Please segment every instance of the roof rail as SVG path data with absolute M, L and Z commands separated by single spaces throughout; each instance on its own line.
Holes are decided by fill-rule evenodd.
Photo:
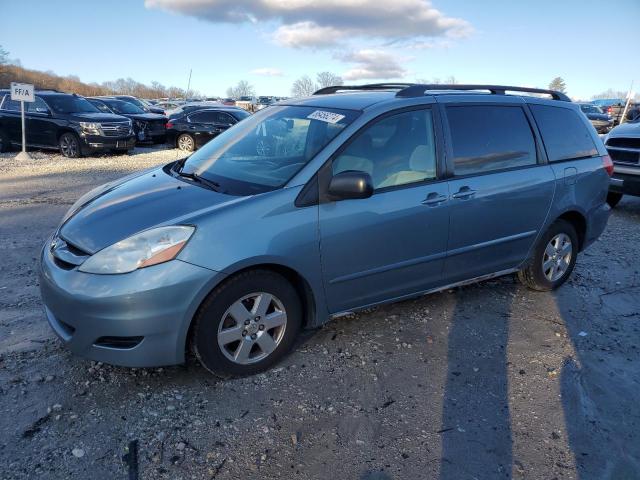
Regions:
M 319 89 L 312 95 L 320 95 L 333 94 L 339 91 L 355 91 L 378 90 L 390 89 L 393 90 L 403 90 L 415 85 L 411 83 L 378 83 L 376 84 L 354 85 L 329 86 Z
M 406 98 L 423 96 L 427 91 L 440 90 L 464 91 L 481 90 L 485 90 L 495 95 L 505 95 L 507 91 L 546 94 L 551 96 L 555 100 L 571 102 L 571 99 L 565 94 L 561 92 L 553 90 L 524 87 L 475 84 L 412 84 L 396 93 L 396 97 Z

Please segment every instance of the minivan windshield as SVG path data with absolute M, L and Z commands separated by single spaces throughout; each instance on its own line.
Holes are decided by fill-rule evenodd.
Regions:
M 220 186 L 221 191 L 234 195 L 249 195 L 273 190 L 283 186 L 289 180 L 324 147 L 360 114 L 356 111 L 330 108 L 322 108 L 303 106 L 274 106 L 252 115 L 212 140 L 186 160 L 180 171 L 185 174 L 194 174 Z
M 46 97 L 46 101 L 53 111 L 59 114 L 80 113 L 101 113 L 98 109 L 85 98 L 73 95 L 52 95 Z

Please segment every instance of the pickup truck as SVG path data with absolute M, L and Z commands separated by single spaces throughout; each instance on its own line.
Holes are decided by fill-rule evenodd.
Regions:
M 607 199 L 607 201 L 611 207 L 615 207 L 621 199 L 624 194 L 636 196 L 640 196 L 640 117 L 635 120 L 628 121 L 616 127 L 609 132 L 605 139 L 605 145 L 614 164 L 614 171 Z

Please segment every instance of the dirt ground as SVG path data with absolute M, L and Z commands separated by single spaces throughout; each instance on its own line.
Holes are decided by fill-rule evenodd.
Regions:
M 0 154 L 0 477 L 4 479 L 269 479 L 273 478 L 386 480 L 393 479 L 640 479 L 640 199 L 624 198 L 614 213 L 602 238 L 581 256 L 571 280 L 555 294 L 530 292 L 508 277 L 391 305 L 336 320 L 303 336 L 293 353 L 276 368 L 255 377 L 224 381 L 213 379 L 193 360 L 186 365 L 159 369 L 128 369 L 93 363 L 70 355 L 51 332 L 44 317 L 38 290 L 37 265 L 39 249 L 75 199 L 92 187 L 135 170 L 177 159 L 176 150 L 136 150 L 136 155 L 72 160 L 39 152 L 31 162 L 19 165 L 10 155 Z

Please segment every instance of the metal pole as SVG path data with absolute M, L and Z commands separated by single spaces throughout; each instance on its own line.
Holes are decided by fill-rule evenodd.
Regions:
M 631 101 L 631 97 L 633 92 L 633 84 L 634 82 L 632 80 L 631 85 L 629 91 L 627 95 L 627 100 L 625 104 L 625 106 L 623 110 L 621 120 L 620 118 L 619 124 L 621 124 L 625 122 L 628 109 Z
M 185 94 L 185 101 L 189 96 L 190 86 L 192 73 L 192 69 L 190 69 L 190 72 L 188 82 L 187 90 Z
M 24 102 L 25 101 L 21 100 L 21 117 L 22 137 L 22 152 L 26 154 L 26 144 L 25 125 L 25 117 L 24 106 Z

